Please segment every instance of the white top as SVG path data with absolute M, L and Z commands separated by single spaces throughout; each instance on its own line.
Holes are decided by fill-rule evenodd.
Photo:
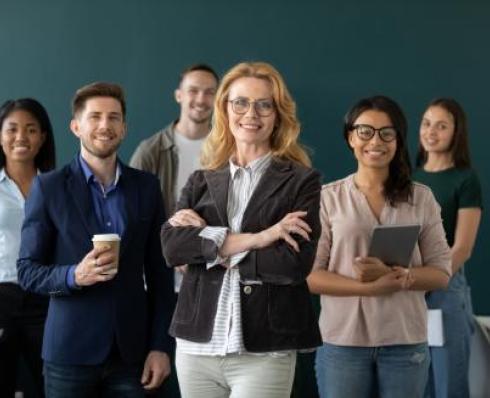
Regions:
M 236 254 L 225 260 L 220 258 L 207 264 L 208 268 L 228 260 L 230 266 L 225 273 L 218 302 L 212 337 L 208 343 L 197 343 L 177 338 L 177 347 L 179 351 L 189 354 L 200 355 L 222 356 L 233 353 L 246 353 L 243 341 L 239 281 L 240 277 L 237 265 L 246 257 L 248 251 Z M 230 161 L 230 180 L 227 210 L 228 222 L 232 233 L 239 233 L 241 229 L 242 219 L 249 201 L 261 178 L 271 162 L 272 156 L 271 153 L 253 161 L 245 167 L 239 167 Z M 200 236 L 213 240 L 219 248 L 225 239 L 228 229 L 224 227 L 205 227 Z
M 193 140 L 188 138 L 182 134 L 175 130 L 174 141 L 177 149 L 178 157 L 178 166 L 174 192 L 176 197 L 174 199 L 176 204 L 180 196 L 182 190 L 191 174 L 196 170 L 200 168 L 200 153 L 205 138 Z M 179 272 L 174 272 L 174 289 L 177 294 L 179 292 L 183 275 Z
M 175 191 L 176 199 L 175 197 L 177 203 L 182 189 L 185 185 L 190 175 L 196 170 L 200 168 L 200 156 L 201 150 L 204 140 L 204 138 L 194 140 L 186 137 L 177 131 L 175 131 L 174 141 L 177 148 L 178 158 L 179 158 Z
M 25 200 L 19 188 L 13 180 L 8 177 L 3 167 L 0 171 L 0 282 L 12 282 L 17 283 L 17 277 L 16 262 L 19 254 L 20 244 L 21 229 L 24 218 L 24 206 Z

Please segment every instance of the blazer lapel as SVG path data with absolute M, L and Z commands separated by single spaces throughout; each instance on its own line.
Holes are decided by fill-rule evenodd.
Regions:
M 139 197 L 138 186 L 135 184 L 131 174 L 131 170 L 120 162 L 121 168 L 121 174 L 119 184 L 124 196 L 124 209 L 125 213 L 124 216 L 126 223 L 124 232 L 121 238 L 120 250 L 121 250 L 120 256 L 122 257 L 124 253 L 130 245 L 131 240 L 135 231 L 134 225 L 138 219 Z
M 242 230 L 244 230 L 248 220 L 251 219 L 255 219 L 260 210 L 269 197 L 273 195 L 292 175 L 291 171 L 292 168 L 290 163 L 279 159 L 273 158 L 269 167 L 265 171 L 249 201 L 242 220 Z
M 220 220 L 222 226 L 228 226 L 227 206 L 230 176 L 229 164 L 215 171 L 205 173 L 205 178 L 212 198 L 215 203 Z
M 70 173 L 67 180 L 67 188 L 74 202 L 79 214 L 81 222 L 85 227 L 90 237 L 97 233 L 99 228 L 94 208 L 93 209 L 92 200 L 89 188 L 79 164 L 78 163 L 78 159 L 74 159 L 70 166 Z

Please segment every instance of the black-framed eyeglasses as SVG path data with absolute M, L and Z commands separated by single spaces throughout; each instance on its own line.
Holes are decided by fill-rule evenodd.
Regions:
M 245 98 L 240 97 L 229 101 L 231 103 L 233 112 L 240 115 L 245 114 L 249 111 L 251 105 L 253 104 L 255 112 L 260 116 L 266 117 L 273 113 L 275 109 L 275 105 L 273 99 L 263 99 L 254 101 L 250 101 Z
M 371 140 L 375 134 L 377 132 L 381 140 L 385 142 L 390 142 L 394 141 L 397 137 L 397 130 L 393 127 L 388 126 L 377 129 L 372 126 L 364 124 L 358 124 L 353 126 L 352 125 L 352 129 L 356 131 L 357 136 L 362 140 L 367 141 Z

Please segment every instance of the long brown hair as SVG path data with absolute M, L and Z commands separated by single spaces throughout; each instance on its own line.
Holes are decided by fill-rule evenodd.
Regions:
M 469 145 L 467 119 L 466 115 L 461 105 L 455 100 L 451 98 L 436 98 L 429 103 L 424 113 L 431 107 L 440 107 L 442 108 L 452 115 L 454 123 L 454 131 L 451 143 L 449 149 L 453 161 L 456 168 L 467 168 L 471 167 L 471 162 Z M 427 153 L 419 141 L 419 146 L 416 161 L 417 167 L 421 167 L 427 162 Z

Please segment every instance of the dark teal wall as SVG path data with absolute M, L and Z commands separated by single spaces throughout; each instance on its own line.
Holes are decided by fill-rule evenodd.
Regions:
M 466 108 L 470 122 L 473 160 L 481 178 L 488 208 L 490 171 L 487 158 L 490 142 L 488 127 L 490 54 L 488 43 L 490 36 L 490 3 L 476 0 L 420 1 L 372 0 L 274 1 L 134 0 L 121 1 L 17 0 L 2 3 L 0 10 L 0 101 L 14 97 L 33 96 L 45 103 L 54 123 L 60 164 L 67 162 L 77 150 L 77 142 L 68 130 L 70 99 L 76 88 L 95 80 L 117 81 L 125 87 L 128 99 L 129 134 L 122 148 L 122 158 L 127 160 L 138 142 L 151 134 L 175 117 L 178 109 L 173 100 L 173 92 L 179 71 L 186 65 L 199 61 L 209 62 L 221 73 L 241 60 L 264 60 L 272 63 L 283 73 L 297 102 L 303 129 L 303 139 L 314 151 L 315 165 L 324 172 L 325 181 L 339 178 L 352 171 L 354 165 L 341 137 L 341 118 L 351 103 L 363 96 L 381 93 L 394 97 L 405 109 L 410 122 L 411 148 L 416 148 L 418 121 L 426 103 L 435 96 L 447 95 L 456 97 Z M 490 254 L 485 241 L 490 234 L 488 218 L 484 217 L 475 251 L 467 270 L 472 286 L 476 313 L 490 314 L 487 285 L 490 280 Z

